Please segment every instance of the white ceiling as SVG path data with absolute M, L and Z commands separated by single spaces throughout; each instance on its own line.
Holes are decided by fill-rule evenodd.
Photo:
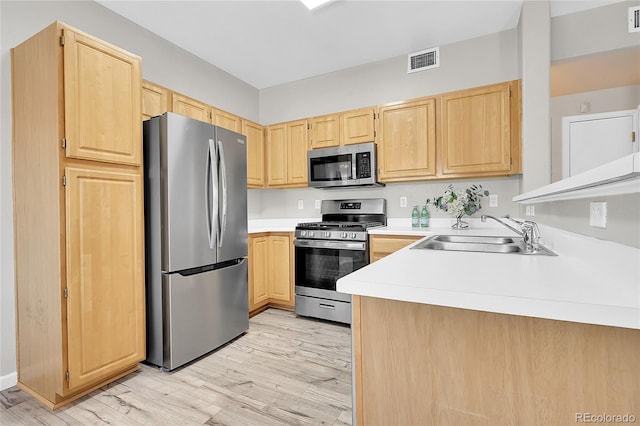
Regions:
M 96 0 L 104 6 L 236 77 L 259 89 L 302 79 L 350 67 L 395 57 L 422 50 L 517 27 L 523 0 L 432 0 L 392 1 L 336 0 L 311 12 L 298 0 L 223 1 L 219 0 L 199 1 L 130 1 Z M 616 2 L 621 0 L 551 0 L 551 16 L 557 16 Z

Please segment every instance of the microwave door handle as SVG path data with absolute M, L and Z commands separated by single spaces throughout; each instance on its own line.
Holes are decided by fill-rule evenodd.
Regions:
M 219 163 L 220 167 L 219 171 L 222 188 L 222 206 L 219 237 L 218 246 L 221 247 L 223 243 L 224 238 L 226 229 L 227 217 L 227 208 L 228 204 L 227 195 L 227 185 L 226 162 L 222 141 L 218 141 L 218 146 Z
M 216 246 L 216 237 L 218 225 L 218 170 L 216 158 L 216 148 L 214 139 L 209 139 L 208 156 L 208 165 L 207 169 L 208 173 L 207 180 L 207 187 L 210 186 L 211 190 L 207 190 L 207 196 L 211 196 L 211 202 L 207 202 L 207 208 L 209 247 L 214 250 Z

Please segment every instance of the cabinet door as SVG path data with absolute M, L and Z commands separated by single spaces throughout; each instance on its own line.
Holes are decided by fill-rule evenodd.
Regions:
M 440 151 L 443 175 L 459 175 L 504 172 L 511 172 L 510 87 L 508 83 L 489 86 L 451 93 L 442 97 L 442 147 Z
M 271 299 L 278 303 L 283 302 L 287 304 L 291 304 L 292 300 L 290 268 L 290 240 L 288 236 L 273 235 L 268 238 L 269 244 L 269 283 L 270 287 L 269 291 Z
M 287 165 L 288 183 L 297 186 L 303 186 L 307 184 L 307 180 L 308 169 L 307 162 L 308 140 L 308 131 L 306 119 L 287 123 L 286 127 L 287 131 L 287 150 L 288 148 Z
M 312 118 L 310 123 L 311 131 L 310 140 L 311 138 L 311 148 L 313 149 L 340 146 L 340 133 L 341 115 L 328 115 L 326 116 Z
M 129 367 L 145 358 L 145 328 L 143 196 L 142 175 L 112 171 L 102 171 L 67 168 L 66 202 L 67 316 L 67 330 L 69 389 L 76 389 Z
M 144 120 L 163 114 L 165 112 L 169 111 L 169 91 L 162 87 L 146 81 L 142 81 L 142 116 Z
M 284 124 L 269 126 L 267 129 L 267 142 L 266 146 L 267 150 L 267 186 L 279 186 L 287 184 L 287 148 L 286 129 Z
M 140 165 L 142 160 L 141 87 L 141 73 L 140 58 L 111 45 L 84 34 L 65 28 L 63 32 L 65 38 L 64 51 L 64 97 L 66 153 L 68 157 L 126 164 Z
M 249 310 L 250 312 L 266 304 L 269 298 L 268 287 L 268 273 L 270 265 L 268 259 L 269 248 L 268 245 L 268 237 L 264 236 L 250 237 L 249 252 Z
M 264 141 L 264 128 L 260 125 L 246 120 L 242 120 L 242 132 L 247 138 L 247 182 L 249 188 L 259 188 L 264 187 L 265 154 Z
M 209 123 L 211 123 L 210 115 L 211 113 L 211 107 L 208 105 L 182 95 L 174 93 L 172 96 L 172 112 L 179 114 L 198 120 Z
M 359 143 L 363 143 L 375 141 L 375 112 L 371 107 L 352 111 L 350 111 L 343 113 L 342 122 L 343 120 L 342 145 L 346 145 Z
M 435 175 L 435 99 L 425 99 L 419 101 L 399 103 L 381 107 L 379 111 L 381 124 L 381 136 L 378 145 L 379 177 L 380 181 L 403 181 L 420 180 Z
M 241 133 L 242 127 L 242 122 L 241 118 L 225 111 L 214 108 L 212 108 L 212 123 L 216 125 L 236 132 Z

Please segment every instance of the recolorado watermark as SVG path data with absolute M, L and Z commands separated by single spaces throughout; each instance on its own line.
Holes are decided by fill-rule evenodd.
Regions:
M 611 414 L 575 413 L 575 419 L 576 423 L 636 423 L 637 419 L 635 415 L 631 414 Z

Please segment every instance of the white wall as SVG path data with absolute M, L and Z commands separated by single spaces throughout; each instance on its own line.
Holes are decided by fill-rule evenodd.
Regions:
M 406 55 L 347 69 L 261 90 L 260 95 L 260 119 L 262 124 L 269 124 L 391 102 L 398 101 L 511 80 L 519 79 L 517 47 L 518 41 L 517 31 L 513 29 L 457 43 L 440 46 L 440 67 L 410 74 L 406 72 L 407 62 Z
M 144 78 L 252 120 L 258 121 L 258 90 L 201 60 L 92 1 L 72 1 L 68 2 L 48 1 L 41 2 L 23 1 L 15 2 L 2 0 L 0 4 L 0 107 L 0 237 L 0 390 L 15 384 L 16 375 L 13 250 L 12 191 L 11 176 L 11 114 L 10 49 L 45 27 L 58 20 L 132 52 L 144 58 L 142 70 Z

